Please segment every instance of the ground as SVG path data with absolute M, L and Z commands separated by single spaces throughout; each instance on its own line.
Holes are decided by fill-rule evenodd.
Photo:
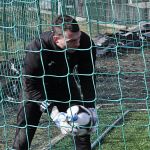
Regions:
M 148 45 L 149 44 L 147 41 L 147 46 L 142 46 L 137 48 L 119 49 L 115 48 L 102 55 L 101 56 L 101 52 L 97 54 L 96 68 L 95 72 L 96 76 L 97 105 L 97 109 L 99 117 L 99 129 L 98 133 L 92 136 L 92 143 L 99 136 L 116 120 L 127 110 L 131 111 L 126 117 L 120 125 L 115 127 L 114 131 L 107 135 L 103 141 L 103 144 L 97 148 L 105 149 L 109 150 L 109 148 L 112 150 L 112 146 L 119 150 L 123 149 L 127 146 L 130 139 L 130 133 L 135 134 L 139 131 L 144 128 L 144 132 L 148 135 L 149 131 L 148 124 L 149 116 L 149 100 L 150 78 L 150 53 Z M 72 149 L 73 145 L 70 137 L 63 138 L 60 134 L 60 132 L 48 118 L 49 118 L 47 114 L 43 114 L 38 128 L 32 144 L 32 149 L 40 150 L 49 149 L 51 144 L 52 145 L 51 149 L 59 150 L 60 146 L 66 150 Z M 18 105 L 17 100 L 15 101 L 7 102 L 8 100 L 1 99 L 0 104 L 0 135 L 2 135 L 0 138 L 0 149 L 6 149 L 6 147 L 11 147 L 14 135 L 15 134 L 17 109 Z M 138 148 L 138 142 L 141 148 L 142 143 L 135 141 L 137 142 L 131 146 L 133 150 L 133 147 Z M 145 142 L 149 139 L 146 135 L 141 141 Z M 62 137 L 60 141 L 56 141 L 57 137 Z M 123 140 L 119 146 L 117 142 Z M 150 146 L 146 145 L 148 148 L 143 150 L 149 150 Z M 135 124 L 135 130 L 130 128 L 133 128 L 133 124 Z M 124 128 L 123 124 L 127 124 L 128 125 Z M 59 142 L 56 144 L 52 143 L 55 141 Z M 135 111 L 136 110 L 138 112 L 131 113 Z M 118 138 L 117 135 L 121 135 Z M 86 28 L 83 26 L 84 30 Z

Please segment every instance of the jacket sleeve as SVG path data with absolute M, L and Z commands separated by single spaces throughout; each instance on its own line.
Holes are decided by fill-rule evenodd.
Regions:
M 43 88 L 43 82 L 42 78 L 43 72 L 43 67 L 41 62 L 43 61 L 41 59 L 40 46 L 41 48 L 39 40 L 35 40 L 26 48 L 27 50 L 26 55 L 24 60 L 23 73 L 23 85 L 25 94 L 27 99 L 30 100 L 40 100 L 45 98 L 45 96 Z
M 79 79 L 80 79 L 81 90 L 83 95 L 83 100 L 86 102 L 84 103 L 86 107 L 95 107 L 95 100 L 96 96 L 95 85 L 95 77 L 94 72 L 96 57 L 96 49 L 93 41 L 92 40 L 91 48 L 88 49 L 90 50 L 87 50 L 83 51 L 80 57 L 81 57 L 80 62 L 78 66 Z

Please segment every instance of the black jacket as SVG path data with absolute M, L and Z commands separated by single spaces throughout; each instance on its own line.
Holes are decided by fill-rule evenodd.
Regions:
M 93 107 L 95 98 L 94 79 L 94 68 L 96 56 L 96 51 L 94 44 L 91 40 L 88 35 L 83 32 L 81 34 L 80 45 L 78 49 L 74 53 L 70 53 L 57 47 L 53 41 L 53 34 L 50 32 L 45 32 L 34 40 L 27 46 L 26 55 L 24 60 L 23 75 L 23 81 L 25 94 L 28 100 L 42 101 L 46 99 L 52 102 L 62 102 L 81 101 L 85 101 L 85 105 L 89 107 Z M 77 82 L 80 82 L 80 86 L 81 88 L 82 94 L 80 93 Z M 80 95 L 84 96 L 81 99 Z M 78 81 L 75 79 L 79 79 Z

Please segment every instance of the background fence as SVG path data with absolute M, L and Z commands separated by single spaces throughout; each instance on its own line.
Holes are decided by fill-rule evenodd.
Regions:
M 136 26 L 138 30 L 141 30 L 141 25 L 143 21 L 150 22 L 150 2 L 142 0 L 74 0 L 1 0 L 0 3 L 0 136 L 0 149 L 11 149 L 13 139 L 16 126 L 16 118 L 18 103 L 18 93 L 21 88 L 22 78 L 21 74 L 16 72 L 12 71 L 13 63 L 18 70 L 21 70 L 22 64 L 22 60 L 24 56 L 24 51 L 29 42 L 44 31 L 51 30 L 53 18 L 59 14 L 68 14 L 77 18 L 81 29 L 97 42 L 95 39 L 103 33 L 110 33 L 114 34 L 121 29 L 129 29 Z M 141 45 L 132 47 L 126 46 L 123 49 L 118 46 L 118 39 L 114 37 L 116 41 L 115 45 L 107 55 L 97 55 L 96 68 L 96 76 L 97 106 L 97 110 L 99 118 L 98 131 L 92 137 L 92 147 L 96 149 L 105 150 L 131 150 L 135 150 L 139 149 L 144 150 L 149 150 L 150 148 L 149 140 L 150 132 L 149 124 L 150 120 L 149 114 L 150 110 L 149 99 L 150 101 L 150 61 L 149 40 L 145 39 L 141 41 Z M 43 115 L 40 121 L 31 149 L 41 150 L 48 149 L 69 149 L 69 150 L 74 148 L 70 137 L 63 137 L 49 120 L 47 115 Z M 114 130 L 110 132 L 113 128 Z
M 85 0 L 87 1 L 82 0 L 72 1 L 74 0 L 59 1 L 55 1 L 55 3 L 49 3 L 51 2 L 47 0 L 44 2 L 43 0 L 41 3 L 41 9 L 48 10 L 52 10 L 54 7 L 57 14 L 60 8 L 61 9 L 59 4 L 61 3 L 62 7 L 62 10 L 64 14 L 68 14 L 87 18 L 87 12 L 88 10 L 89 16 L 89 18 L 92 19 L 102 22 L 106 23 L 106 22 L 110 23 L 125 24 L 135 24 L 138 22 L 136 21 L 141 21 L 149 19 L 150 10 L 150 2 L 147 1 L 143 2 L 145 1 L 136 0 L 138 1 L 122 0 L 112 0 L 114 1 L 106 0 L 105 1 L 99 0 Z

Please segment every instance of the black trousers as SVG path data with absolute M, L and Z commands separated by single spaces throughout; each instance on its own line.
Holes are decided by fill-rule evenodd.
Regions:
M 23 104 L 20 104 L 18 111 L 17 120 L 17 125 L 19 126 L 16 130 L 15 138 L 13 144 L 13 148 L 17 150 L 29 150 L 30 146 L 36 130 L 36 127 L 32 127 L 34 126 L 38 126 L 39 120 L 40 122 L 40 118 L 42 114 L 42 113 L 40 110 L 40 106 L 37 104 L 33 102 L 28 102 L 24 104 L 24 107 Z M 75 144 L 76 150 L 91 150 L 90 135 L 86 135 L 84 136 L 76 136 L 75 139 Z M 60 111 L 62 111 L 61 109 Z M 62 108 L 63 110 L 63 107 Z

